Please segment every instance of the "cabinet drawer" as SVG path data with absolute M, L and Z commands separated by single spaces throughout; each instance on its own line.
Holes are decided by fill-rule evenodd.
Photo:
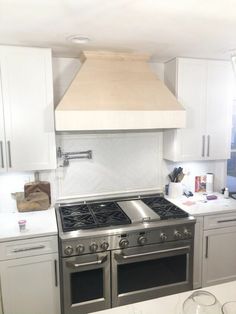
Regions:
M 204 217 L 204 230 L 211 229 L 227 227 L 232 226 L 236 226 L 236 213 L 230 213 L 226 214 L 208 216 Z
M 9 241 L 11 242 L 0 243 L 0 260 L 6 260 L 25 257 L 46 254 L 56 252 L 58 251 L 58 245 L 57 236 L 49 236 L 51 237 L 46 237 L 34 238 L 25 240 Z

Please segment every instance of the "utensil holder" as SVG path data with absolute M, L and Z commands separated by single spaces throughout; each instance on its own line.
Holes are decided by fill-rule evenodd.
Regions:
M 168 196 L 171 198 L 177 198 L 182 196 L 183 194 L 183 187 L 181 182 L 171 182 L 169 183 Z

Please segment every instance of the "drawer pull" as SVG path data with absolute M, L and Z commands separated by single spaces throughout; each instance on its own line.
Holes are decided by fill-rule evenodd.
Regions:
M 12 164 L 11 153 L 11 145 L 10 141 L 7 141 L 8 150 L 8 154 L 9 168 L 12 168 Z
M 217 221 L 217 223 L 221 223 L 232 222 L 236 222 L 236 218 L 232 219 L 222 220 Z
M 203 135 L 202 138 L 202 157 L 206 156 L 205 155 L 205 135 Z
M 4 168 L 5 167 L 4 163 L 3 148 L 3 143 L 4 142 L 0 141 L 0 145 L 1 155 L 1 167 Z
M 57 260 L 54 260 L 54 264 L 55 278 L 55 286 L 57 287 L 58 286 L 58 282 L 57 269 Z
M 208 258 L 209 244 L 209 239 L 207 235 L 206 238 L 206 247 L 205 258 Z
M 13 253 L 16 253 L 28 251 L 40 249 L 44 249 L 45 247 L 45 245 L 37 245 L 39 246 L 28 247 L 17 249 L 12 250 Z

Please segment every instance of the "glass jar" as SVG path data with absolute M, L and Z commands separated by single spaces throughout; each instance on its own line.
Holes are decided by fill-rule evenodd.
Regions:
M 221 305 L 214 295 L 206 291 L 201 290 L 197 291 L 196 291 L 189 296 L 185 301 L 183 305 L 183 313 L 186 314 L 220 314 L 222 313 L 221 309 Z

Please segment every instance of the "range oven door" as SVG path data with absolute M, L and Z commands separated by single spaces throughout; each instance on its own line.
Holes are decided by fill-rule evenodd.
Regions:
M 182 243 L 177 242 L 157 245 L 148 245 L 144 247 L 139 247 L 120 250 L 116 250 L 112 252 L 112 305 L 113 307 L 140 301 L 148 299 L 189 290 L 192 289 L 193 283 L 193 254 L 191 242 L 187 241 L 182 241 Z
M 104 253 L 90 254 L 67 258 L 63 258 L 62 265 L 62 270 L 63 274 L 62 279 L 62 306 L 64 314 L 82 314 L 102 310 L 111 307 L 110 294 L 110 255 L 109 251 Z

